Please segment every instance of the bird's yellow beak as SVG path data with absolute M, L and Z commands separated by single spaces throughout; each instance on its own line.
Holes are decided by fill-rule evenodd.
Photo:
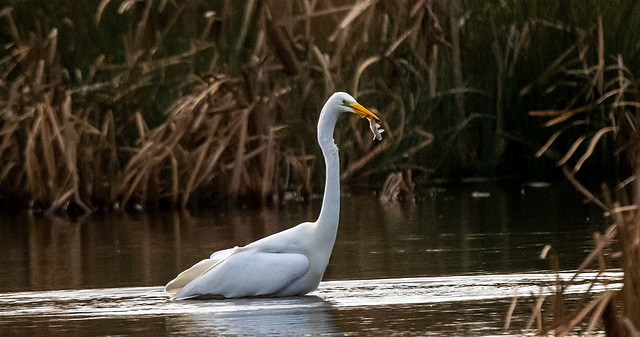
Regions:
M 356 114 L 362 118 L 371 118 L 377 121 L 380 121 L 379 117 L 358 103 L 356 102 L 345 102 L 344 105 L 351 108 L 352 109 L 354 114 Z

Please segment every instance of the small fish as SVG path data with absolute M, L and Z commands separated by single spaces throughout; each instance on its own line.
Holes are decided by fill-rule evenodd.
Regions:
M 372 118 L 366 118 L 369 120 L 370 128 L 374 136 L 373 137 L 374 141 L 376 139 L 380 140 L 382 139 L 382 135 L 381 134 L 385 131 L 384 129 L 380 129 L 380 124 L 376 123 Z

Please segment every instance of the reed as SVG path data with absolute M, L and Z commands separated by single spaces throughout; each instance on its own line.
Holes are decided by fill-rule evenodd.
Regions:
M 345 182 L 408 167 L 408 158 L 433 142 L 433 136 L 410 117 L 414 115 L 413 93 L 403 91 L 400 86 L 371 82 L 373 67 L 390 73 L 409 68 L 415 78 L 423 77 L 397 49 L 407 43 L 418 44 L 421 20 L 431 8 L 415 5 L 410 16 L 419 19 L 417 24 L 399 20 L 411 3 L 385 4 L 374 1 L 352 1 L 337 7 L 325 2 L 306 1 L 282 11 L 277 1 L 222 2 L 214 5 L 195 0 L 173 5 L 166 2 L 101 1 L 89 22 L 81 15 L 92 7 L 84 3 L 66 22 L 71 26 L 89 24 L 85 33 L 72 29 L 62 37 L 68 44 L 71 33 L 84 42 L 119 25 L 125 27 L 121 45 L 112 50 L 113 40 L 94 43 L 97 56 L 83 50 L 84 57 L 70 63 L 65 48 L 80 46 L 72 44 L 59 51 L 58 28 L 52 27 L 49 34 L 40 33 L 42 26 L 13 18 L 24 15 L 28 8 L 5 8 L 2 14 L 13 41 L 5 49 L 2 112 L 2 174 L 0 182 L 5 193 L 27 201 L 31 208 L 57 212 L 70 208 L 86 213 L 97 207 L 143 207 L 168 202 L 175 207 L 186 207 L 195 191 L 233 201 L 240 199 L 278 200 L 286 190 L 296 189 L 311 196 L 322 171 L 314 162 L 319 155 L 315 145 L 315 120 L 326 96 L 336 90 L 352 90 L 356 96 L 387 97 L 388 103 L 384 110 L 401 110 L 402 119 L 387 126 L 390 140 L 379 147 L 369 138 L 366 126 L 353 123 L 338 134 L 347 149 L 343 156 Z M 371 23 L 378 19 L 394 25 L 393 31 Z M 379 163 L 377 171 L 363 171 L 371 160 Z M 321 28 L 320 23 L 334 21 L 334 31 Z
M 594 234 L 595 247 L 579 267 L 574 278 L 591 266 L 601 273 L 613 265 L 621 265 L 624 273 L 623 287 L 620 291 L 608 290 L 600 294 L 592 294 L 590 288 L 569 312 L 562 306 L 566 285 L 572 283 L 559 281 L 552 296 L 554 300 L 544 312 L 541 304 L 532 314 L 530 322 L 538 322 L 537 330 L 541 333 L 552 331 L 557 335 L 564 335 L 577 331 L 586 334 L 592 333 L 599 322 L 603 322 L 607 336 L 637 336 L 640 325 L 640 251 L 638 243 L 640 236 L 640 221 L 637 214 L 640 197 L 637 130 L 639 87 L 633 73 L 629 69 L 620 53 L 607 59 L 605 55 L 606 31 L 605 21 L 601 12 L 596 18 L 594 26 L 576 46 L 561 55 L 542 76 L 546 76 L 562 68 L 563 75 L 551 82 L 550 87 L 554 90 L 561 86 L 571 85 L 575 93 L 562 109 L 552 109 L 531 111 L 530 116 L 547 118 L 545 126 L 556 130 L 535 155 L 553 159 L 576 190 L 602 209 L 612 224 L 605 232 Z M 598 176 L 602 181 L 613 180 L 617 187 L 611 192 L 605 183 L 601 193 L 595 193 L 587 189 L 580 174 L 594 157 L 600 157 L 602 162 L 609 162 L 608 169 L 615 174 L 608 176 Z M 593 39 L 593 43 L 583 46 L 588 38 Z M 537 303 L 544 303 L 544 298 L 540 296 Z M 552 318 L 544 317 L 550 312 L 554 313 Z M 591 48 L 581 52 L 577 48 Z M 592 285 L 599 281 L 596 276 Z
M 637 336 L 640 323 L 640 293 L 637 288 L 640 281 L 640 273 L 637 267 L 640 260 L 640 250 L 635 242 L 640 232 L 640 222 L 636 213 L 637 207 L 624 207 L 617 203 L 613 203 L 605 184 L 603 194 L 608 210 L 607 215 L 611 217 L 613 222 L 604 233 L 594 233 L 594 248 L 578 267 L 576 272 L 570 280 L 564 281 L 558 277 L 555 284 L 551 286 L 552 292 L 551 296 L 536 295 L 532 296 L 533 308 L 525 330 L 531 330 L 534 326 L 538 333 L 544 335 L 551 333 L 562 336 L 577 333 L 581 335 L 593 334 L 601 323 L 607 336 Z M 570 306 L 565 303 L 565 290 L 581 274 L 590 269 L 598 271 L 586 292 L 580 294 L 579 300 Z M 607 290 L 598 294 L 592 291 L 594 285 L 605 281 L 599 279 L 602 274 L 614 265 L 621 265 L 624 273 L 622 290 Z M 541 259 L 549 259 L 552 266 L 556 271 L 559 257 L 550 252 L 550 246 L 546 246 L 541 255 Z M 517 301 L 515 297 L 507 314 L 505 328 L 507 330 Z M 551 300 L 547 301 L 548 296 Z
M 279 201 L 288 190 L 310 197 L 322 184 L 322 165 L 316 164 L 321 155 L 315 143 L 316 117 L 326 97 L 335 90 L 346 90 L 382 115 L 386 141 L 374 143 L 365 124 L 354 120 L 338 128 L 336 135 L 341 146 L 342 180 L 348 185 L 363 184 L 377 189 L 399 172 L 410 175 L 416 184 L 428 183 L 433 176 L 448 177 L 509 174 L 525 164 L 533 178 L 554 175 L 535 168 L 547 165 L 532 159 L 535 149 L 530 144 L 543 144 L 550 133 L 524 112 L 545 109 L 585 109 L 594 89 L 614 90 L 610 74 L 621 71 L 630 79 L 638 62 L 635 50 L 619 42 L 605 27 L 640 23 L 633 11 L 635 1 L 625 0 L 620 5 L 626 12 L 598 1 L 597 11 L 588 11 L 578 0 L 560 3 L 541 0 L 505 4 L 458 1 L 305 0 L 295 1 L 133 1 L 125 0 L 81 1 L 71 9 L 60 0 L 39 3 L 17 2 L 0 12 L 2 35 L 8 42 L 0 53 L 0 194 L 4 200 L 23 200 L 25 204 L 53 212 L 71 208 L 83 212 L 99 208 L 207 205 L 214 201 Z M 567 128 L 549 147 L 561 146 L 585 127 L 595 133 L 606 126 L 592 118 L 588 124 Z M 622 110 L 637 101 L 625 86 L 614 113 L 622 124 Z M 597 145 L 583 165 L 606 162 Z M 625 66 L 610 65 L 606 58 L 620 54 Z M 613 129 L 602 133 L 595 144 L 608 143 Z M 609 102 L 596 109 L 605 117 Z M 622 39 L 632 41 L 632 33 Z

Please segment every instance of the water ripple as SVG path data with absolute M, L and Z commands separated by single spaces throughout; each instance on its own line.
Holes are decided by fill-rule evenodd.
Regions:
M 243 311 L 278 310 L 329 305 L 334 308 L 349 307 L 379 306 L 486 300 L 512 297 L 516 291 L 522 295 L 529 294 L 550 293 L 557 274 L 543 273 L 525 273 L 523 274 L 496 274 L 362 280 L 332 281 L 323 282 L 311 296 L 277 299 L 244 299 L 204 301 L 178 301 L 170 300 L 160 287 L 140 287 L 7 293 L 0 294 L 0 319 L 19 316 L 61 315 L 71 317 L 95 317 L 182 314 L 196 312 L 226 313 Z M 617 289 L 621 287 L 622 272 L 610 271 L 599 276 L 600 282 L 591 289 L 596 292 L 606 289 Z M 582 274 L 564 291 L 569 294 L 586 291 L 590 281 L 597 273 L 592 272 Z M 571 271 L 558 274 L 562 280 L 569 280 L 572 275 Z

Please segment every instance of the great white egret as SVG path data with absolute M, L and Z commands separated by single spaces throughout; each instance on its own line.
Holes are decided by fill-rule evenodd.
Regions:
M 303 295 L 317 288 L 326 269 L 335 241 L 338 227 L 340 206 L 339 160 L 338 149 L 333 138 L 334 128 L 339 115 L 344 112 L 352 112 L 363 118 L 368 118 L 375 138 L 381 139 L 377 116 L 355 101 L 351 95 L 343 92 L 336 92 L 328 99 L 320 113 L 317 130 L 317 138 L 325 160 L 326 170 L 325 188 L 321 210 L 318 219 L 314 222 L 306 222 L 251 243 L 243 247 L 236 247 L 215 252 L 208 259 L 204 259 L 180 274 L 166 285 L 165 291 L 177 299 L 185 299 L 204 296 L 217 298 L 262 297 L 278 297 Z

